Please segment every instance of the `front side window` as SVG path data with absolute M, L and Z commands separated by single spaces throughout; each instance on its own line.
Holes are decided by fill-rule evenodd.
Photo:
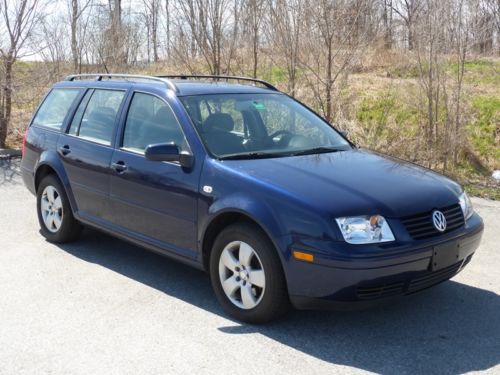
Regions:
M 187 147 L 184 135 L 179 124 L 170 107 L 162 100 L 152 95 L 141 93 L 135 93 L 132 99 L 128 113 L 123 136 L 122 148 L 136 152 L 143 153 L 148 145 L 162 143 L 174 143 L 182 150 Z
M 89 101 L 83 99 L 76 113 L 70 129 L 70 134 L 76 135 L 82 138 L 90 140 L 94 142 L 106 145 L 111 145 L 114 127 L 119 109 L 125 95 L 125 91 L 109 90 L 96 90 L 92 93 L 86 93 L 91 96 Z
M 81 89 L 58 88 L 51 91 L 46 98 L 33 119 L 33 125 L 41 126 L 56 130 L 60 130 L 63 124 L 65 118 L 75 99 L 81 91 Z
M 347 141 L 321 118 L 294 100 L 282 94 L 217 94 L 189 96 L 180 98 L 208 149 L 216 156 L 227 159 L 234 158 L 271 157 L 286 156 L 346 150 L 351 148 Z

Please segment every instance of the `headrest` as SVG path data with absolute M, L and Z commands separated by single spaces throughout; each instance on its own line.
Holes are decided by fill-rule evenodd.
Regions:
M 103 122 L 112 121 L 116 115 L 115 111 L 111 108 L 107 107 L 98 107 L 92 111 L 89 116 L 89 120 L 92 121 L 98 121 Z
M 170 121 L 175 120 L 171 110 L 168 107 L 164 106 L 159 108 L 153 118 L 153 122 L 157 124 L 168 124 Z
M 204 123 L 203 127 L 205 131 L 211 131 L 216 130 L 228 132 L 232 131 L 234 128 L 234 122 L 232 118 L 229 114 L 225 113 L 215 113 L 208 116 Z

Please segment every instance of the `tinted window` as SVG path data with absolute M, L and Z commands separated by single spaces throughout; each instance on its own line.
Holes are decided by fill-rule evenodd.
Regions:
M 110 145 L 111 143 L 116 117 L 125 93 L 124 91 L 104 90 L 95 90 L 87 105 L 83 114 L 77 135 L 83 138 L 106 145 Z M 84 100 L 81 105 L 84 105 Z
M 174 143 L 182 149 L 186 147 L 184 136 L 179 124 L 176 119 L 171 109 L 163 100 L 151 95 L 140 93 L 135 93 L 128 112 L 123 139 L 123 148 L 138 152 L 143 152 L 148 145 L 158 143 Z
M 34 125 L 42 126 L 57 130 L 60 130 L 64 121 L 65 117 L 78 94 L 80 93 L 81 89 L 53 89 L 48 95 L 39 109 L 33 121 Z

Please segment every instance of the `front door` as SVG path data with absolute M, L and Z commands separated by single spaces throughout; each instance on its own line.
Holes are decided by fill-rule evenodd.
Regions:
M 162 99 L 153 95 L 137 92 L 132 97 L 125 123 L 121 143 L 112 156 L 110 184 L 110 196 L 112 219 L 114 223 L 131 234 L 155 245 L 189 257 L 196 257 L 197 241 L 196 223 L 197 219 L 197 195 L 200 172 L 199 168 L 185 169 L 177 163 L 152 161 L 148 160 L 144 157 L 144 151 L 149 144 L 174 142 L 181 150 L 189 147 L 179 124 L 170 106 Z

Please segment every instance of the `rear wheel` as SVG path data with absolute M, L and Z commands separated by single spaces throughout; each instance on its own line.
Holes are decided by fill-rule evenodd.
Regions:
M 41 233 L 48 241 L 58 243 L 68 242 L 76 239 L 79 235 L 81 230 L 81 226 L 73 216 L 69 202 L 63 187 L 56 176 L 52 175 L 48 175 L 42 179 L 38 187 L 37 194 L 37 210 Z
M 284 275 L 276 250 L 265 234 L 253 225 L 245 223 L 238 223 L 225 228 L 218 236 L 213 247 L 210 260 L 210 273 L 212 285 L 220 304 L 227 313 L 239 320 L 251 323 L 265 323 L 282 315 L 288 310 L 289 302 Z

